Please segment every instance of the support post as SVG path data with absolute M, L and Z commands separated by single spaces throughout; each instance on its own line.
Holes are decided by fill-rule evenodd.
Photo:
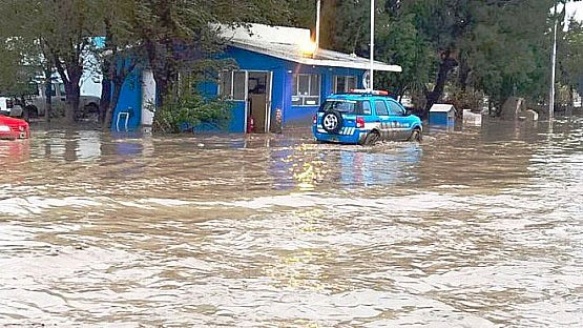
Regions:
M 375 20 L 375 1 L 371 0 L 370 19 L 371 32 L 370 33 L 370 82 L 369 84 L 370 90 L 374 90 L 374 42 Z
M 557 2 L 555 2 L 554 15 L 553 43 L 551 62 L 552 67 L 551 68 L 551 80 L 549 100 L 549 119 L 552 119 L 554 115 L 555 99 L 555 90 L 556 68 L 557 46 L 557 30 L 558 26 L 557 11 Z

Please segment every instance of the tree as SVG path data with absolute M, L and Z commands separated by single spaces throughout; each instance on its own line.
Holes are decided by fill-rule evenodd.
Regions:
M 113 113 L 119 101 L 123 85 L 129 75 L 134 71 L 135 67 L 143 62 L 141 59 L 143 55 L 138 41 L 139 33 L 135 25 L 129 24 L 136 17 L 138 8 L 138 2 L 134 0 L 100 0 L 100 7 L 102 9 L 99 13 L 102 20 L 102 25 L 103 47 L 98 47 L 95 52 L 99 56 L 103 76 L 102 83 L 102 92 L 100 104 L 99 119 L 103 124 L 103 129 L 108 129 L 111 125 Z
M 473 88 L 484 91 L 498 107 L 511 95 L 521 95 L 531 99 L 539 98 L 544 85 L 548 83 L 546 79 L 550 57 L 549 49 L 547 20 L 551 2 L 517 2 L 513 4 L 499 3 L 478 7 L 475 13 L 477 22 L 466 39 L 462 40 L 460 47 L 466 56 L 465 61 L 470 73 L 465 80 L 458 82 L 471 84 Z
M 398 64 L 404 69 L 400 73 L 382 74 L 376 75 L 380 85 L 389 90 L 397 99 L 401 99 L 407 92 L 417 97 L 424 90 L 424 85 L 429 79 L 429 73 L 432 68 L 432 60 L 429 45 L 416 27 L 416 15 L 412 13 L 400 13 L 393 7 L 388 7 L 394 10 L 390 15 L 381 16 L 379 27 L 376 34 L 376 53 L 375 58 L 381 61 Z
M 74 121 L 79 105 L 80 81 L 83 74 L 85 55 L 97 26 L 98 21 L 93 13 L 97 12 L 98 2 L 94 0 L 5 0 L 0 3 L 0 9 L 3 14 L 2 24 L 5 29 L 5 33 L 14 37 L 22 37 L 29 41 L 29 45 L 36 45 L 40 47 L 37 55 L 42 57 L 46 62 L 58 72 L 65 86 L 67 106 L 65 112 L 66 119 L 70 124 Z
M 573 94 L 576 89 L 581 94 L 583 94 L 582 84 L 583 74 L 583 24 L 571 18 L 568 25 L 568 30 L 562 39 L 561 46 L 558 53 L 559 57 L 558 62 L 561 83 L 569 88 L 570 105 L 573 105 Z
M 165 101 L 170 97 L 176 98 L 179 89 L 176 85 L 181 77 L 192 76 L 204 77 L 215 76 L 221 63 L 215 60 L 217 53 L 221 51 L 225 43 L 217 38 L 217 32 L 212 23 L 235 25 L 248 22 L 281 23 L 288 15 L 286 1 L 281 0 L 269 1 L 256 0 L 235 2 L 228 0 L 218 0 L 211 2 L 199 0 L 143 0 L 135 2 L 135 14 L 129 17 L 128 22 L 135 32 L 136 43 L 142 50 L 145 55 L 148 67 L 152 70 L 156 84 L 156 107 L 163 106 Z
M 37 11 L 41 13 L 36 17 L 46 29 L 43 38 L 47 48 L 47 54 L 52 61 L 64 84 L 66 93 L 66 99 L 65 118 L 68 123 L 73 123 L 79 110 L 80 83 L 84 70 L 85 59 L 100 22 L 94 14 L 99 8 L 99 1 L 89 0 L 45 0 L 36 2 L 43 6 Z
M 0 39 L 0 95 L 5 96 L 19 96 L 22 92 L 26 91 L 26 84 L 35 77 L 36 69 L 27 62 L 27 54 L 30 54 L 28 43 L 20 38 L 7 38 L 2 36 Z

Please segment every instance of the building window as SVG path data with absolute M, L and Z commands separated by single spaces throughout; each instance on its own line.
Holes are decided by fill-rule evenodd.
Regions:
M 246 101 L 245 97 L 247 86 L 247 71 L 229 71 L 225 70 L 220 73 L 219 92 L 218 90 L 219 95 L 231 100 L 240 101 Z
M 224 70 L 219 73 L 219 82 L 218 95 L 228 99 L 231 99 L 232 91 L 232 74 L 233 72 L 228 70 Z
M 335 76 L 334 79 L 334 93 L 347 93 L 351 90 L 356 88 L 356 82 L 357 80 L 355 76 Z
M 292 91 L 292 105 L 297 106 L 319 106 L 320 102 L 320 75 L 298 74 L 293 76 Z

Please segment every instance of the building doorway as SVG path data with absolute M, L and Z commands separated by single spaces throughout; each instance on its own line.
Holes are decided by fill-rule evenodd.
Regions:
M 262 71 L 248 71 L 248 84 L 247 113 L 248 117 L 253 119 L 254 123 L 254 126 L 251 132 L 258 133 L 265 133 L 269 131 L 271 122 L 271 99 L 272 77 L 272 72 Z

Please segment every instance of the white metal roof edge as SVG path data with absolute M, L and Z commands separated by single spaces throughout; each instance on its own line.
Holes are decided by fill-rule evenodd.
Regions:
M 270 49 L 259 46 L 232 40 L 230 43 L 234 46 L 240 48 L 260 53 L 274 57 L 302 64 L 309 65 L 333 67 L 352 68 L 365 70 L 370 69 L 370 63 L 364 61 L 367 59 L 360 57 L 352 57 L 360 61 L 334 60 L 317 59 L 305 57 L 294 56 L 288 52 L 278 52 L 273 49 Z M 391 65 L 376 61 L 373 64 L 373 69 L 377 71 L 396 72 L 402 72 L 401 66 L 397 65 Z M 347 57 L 351 55 L 343 54 Z
M 324 66 L 331 67 L 338 67 L 359 69 L 366 70 L 370 69 L 370 63 L 338 60 L 325 60 L 306 58 L 292 59 L 292 61 L 300 63 L 310 65 Z M 402 68 L 398 65 L 390 65 L 375 61 L 373 64 L 373 69 L 377 71 L 396 72 L 402 72 Z
M 448 112 L 452 109 L 457 112 L 457 110 L 454 105 L 450 104 L 441 104 L 437 103 L 439 104 L 435 104 L 430 108 L 430 112 Z

